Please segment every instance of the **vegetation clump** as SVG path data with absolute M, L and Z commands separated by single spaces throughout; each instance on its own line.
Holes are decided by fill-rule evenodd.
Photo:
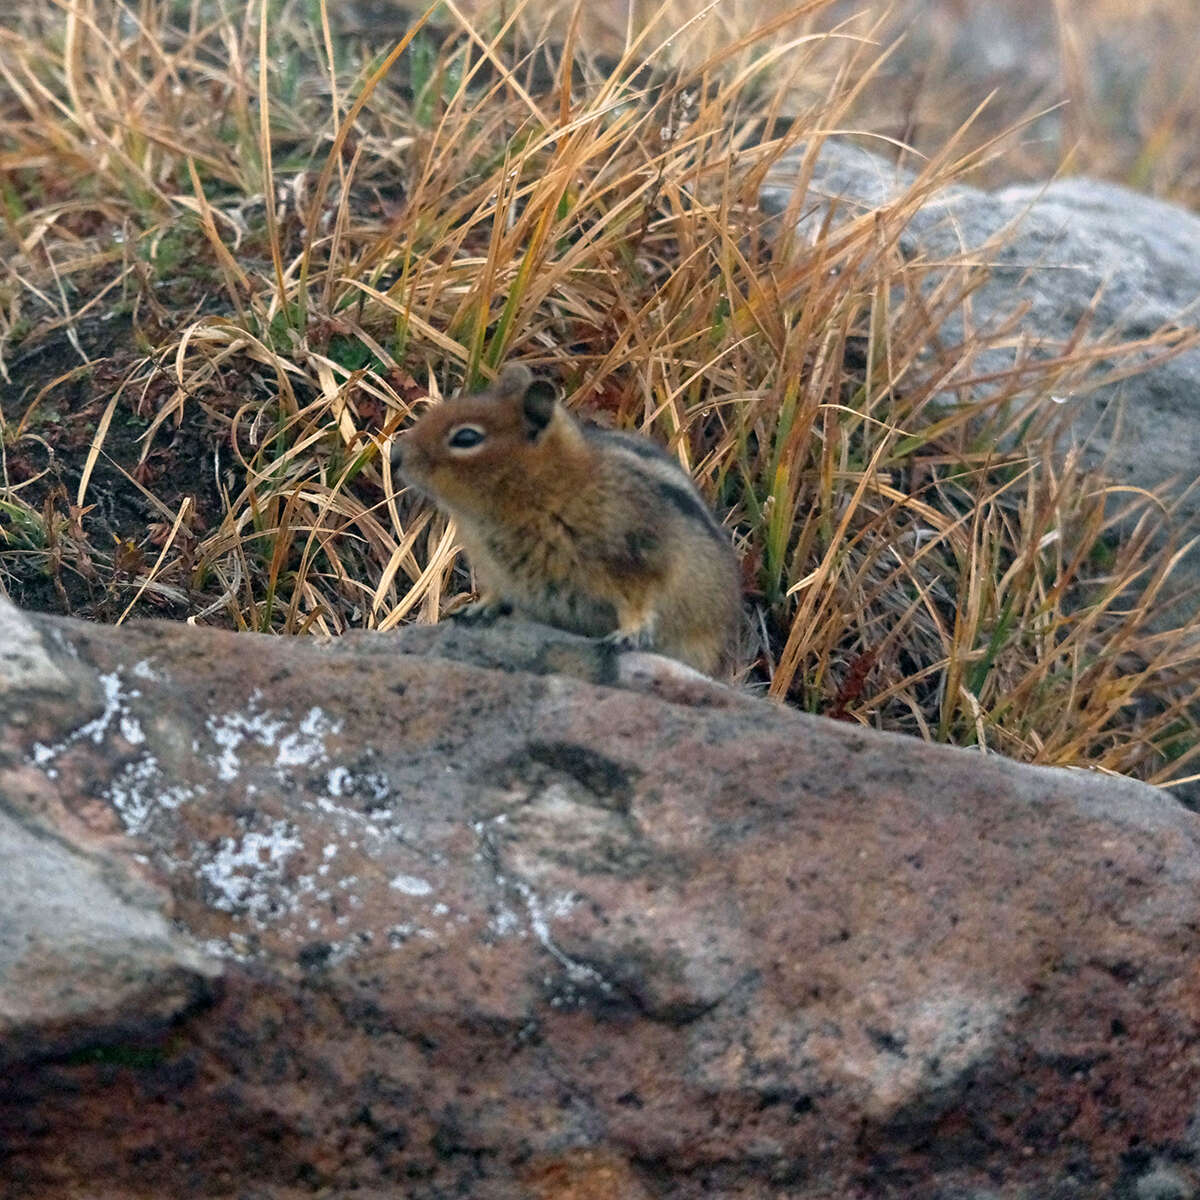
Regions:
M 19 603 L 111 620 L 157 614 L 263 632 L 331 634 L 436 618 L 470 588 L 450 525 L 405 493 L 387 465 L 386 441 L 428 397 L 485 383 L 506 360 L 522 360 L 559 383 L 569 403 L 599 422 L 651 432 L 668 445 L 724 516 L 742 559 L 753 628 L 751 683 L 802 709 L 1043 763 L 1096 767 L 1160 782 L 1187 779 L 1200 755 L 1200 644 L 1184 619 L 1164 626 L 1160 602 L 1180 550 L 1169 497 L 1120 491 L 1057 445 L 1060 393 L 1096 386 L 1135 352 L 1177 353 L 1190 335 L 1169 329 L 1128 348 L 1078 338 L 1044 361 L 985 375 L 973 365 L 1012 328 L 943 336 L 987 271 L 976 258 L 934 263 L 902 254 L 899 235 L 930 193 L 993 158 L 998 143 L 959 128 L 928 156 L 906 195 L 870 213 L 821 218 L 816 236 L 800 237 L 796 217 L 823 211 L 805 184 L 830 132 L 854 127 L 883 61 L 876 28 L 830 26 L 827 3 L 810 0 L 690 57 L 680 50 L 704 23 L 634 27 L 608 61 L 589 50 L 577 5 L 550 38 L 532 35 L 528 6 L 490 8 L 470 18 L 449 2 L 412 17 L 401 40 L 386 48 L 335 29 L 327 0 L 232 6 L 195 0 L 65 0 L 54 9 L 18 3 L 0 41 L 0 197 L 5 213 L 0 301 L 0 585 Z M 796 185 L 791 212 L 773 220 L 758 205 L 760 187 L 783 171 Z

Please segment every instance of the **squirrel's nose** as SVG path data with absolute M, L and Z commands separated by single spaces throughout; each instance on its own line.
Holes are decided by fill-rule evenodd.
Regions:
M 391 465 L 395 468 L 399 468 L 402 464 L 405 450 L 406 434 L 399 434 L 393 437 L 390 450 L 390 459 Z

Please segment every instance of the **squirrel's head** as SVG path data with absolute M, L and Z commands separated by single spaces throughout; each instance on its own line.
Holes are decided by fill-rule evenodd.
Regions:
M 570 420 L 557 404 L 553 385 L 535 379 L 527 367 L 513 363 L 503 369 L 494 385 L 481 392 L 451 399 L 430 408 L 393 444 L 392 460 L 406 482 L 426 493 L 456 516 L 489 511 L 506 492 L 519 492 L 531 486 L 530 470 L 558 429 Z

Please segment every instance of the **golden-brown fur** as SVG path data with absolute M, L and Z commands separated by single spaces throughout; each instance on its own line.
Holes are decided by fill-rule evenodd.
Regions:
M 712 517 L 686 474 L 649 439 L 584 427 L 555 401 L 547 385 L 534 382 L 526 367 L 509 366 L 492 389 L 432 406 L 397 443 L 395 454 L 403 477 L 453 517 L 483 592 L 474 612 L 487 615 L 510 607 L 534 619 L 581 633 L 659 650 L 709 674 L 728 675 L 733 668 L 741 605 L 739 570 L 728 537 Z

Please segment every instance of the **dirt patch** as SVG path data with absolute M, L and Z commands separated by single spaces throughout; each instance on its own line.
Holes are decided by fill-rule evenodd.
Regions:
M 185 537 L 196 538 L 220 521 L 224 509 L 213 464 L 224 434 L 198 406 L 185 405 L 179 422 L 169 421 L 158 431 L 145 462 L 140 462 L 150 422 L 175 388 L 167 369 L 151 370 L 146 382 L 125 390 L 117 402 L 79 506 L 79 485 L 108 404 L 132 372 L 146 367 L 128 317 L 115 315 L 77 325 L 74 344 L 68 330 L 60 329 L 19 351 L 10 366 L 11 383 L 0 386 L 0 412 L 4 420 L 5 503 L 0 505 L 0 580 L 18 606 L 112 622 L 118 617 L 137 591 L 133 581 L 154 559 L 185 499 L 191 502 Z M 180 573 L 169 589 L 146 589 L 136 607 L 141 614 L 180 617 L 189 612 L 188 580 Z

